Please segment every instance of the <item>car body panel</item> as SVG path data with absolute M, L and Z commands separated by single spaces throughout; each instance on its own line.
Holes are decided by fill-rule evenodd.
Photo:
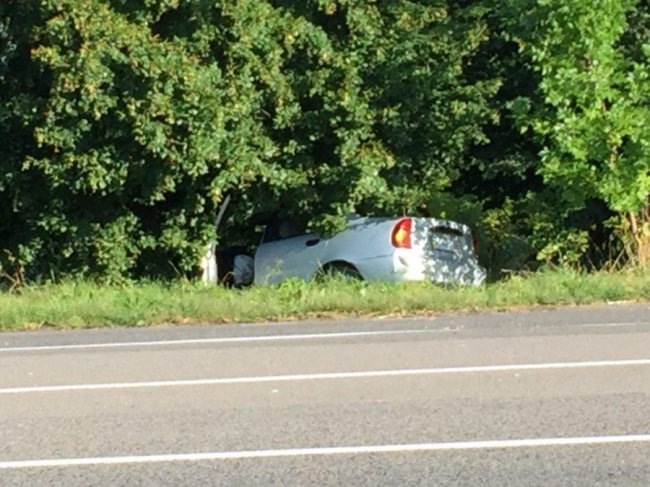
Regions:
M 305 279 L 310 279 L 316 271 L 320 268 L 323 250 L 327 242 L 326 240 L 321 240 L 319 236 L 314 234 L 308 234 L 260 244 L 255 255 L 255 282 L 259 283 L 263 276 L 263 283 L 272 284 L 277 283 L 289 277 L 295 277 Z
M 427 218 L 412 218 L 411 248 L 395 248 L 391 242 L 392 232 L 400 218 L 369 218 L 356 216 L 349 219 L 347 229 L 329 238 L 323 238 L 316 234 L 301 235 L 260 244 L 255 255 L 255 284 L 273 284 L 290 277 L 312 279 L 318 271 L 329 263 L 346 263 L 355 267 L 364 279 L 369 280 L 396 282 L 410 280 L 428 280 L 437 283 L 471 285 L 481 285 L 485 280 L 485 271 L 479 264 L 473 247 L 471 230 L 465 225 L 452 221 Z

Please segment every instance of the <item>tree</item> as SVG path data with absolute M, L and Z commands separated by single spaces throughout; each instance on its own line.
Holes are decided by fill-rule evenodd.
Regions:
M 482 12 L 448 8 L 444 2 L 280 1 L 240 0 L 219 5 L 205 0 L 132 2 L 125 0 L 34 0 L 2 3 L 2 106 L 3 134 L 12 134 L 12 144 L 2 148 L 0 191 L 12 204 L 4 208 L 0 228 L 1 266 L 34 278 L 67 275 L 97 276 L 110 281 L 145 275 L 191 275 L 208 240 L 215 238 L 211 228 L 214 211 L 226 194 L 233 195 L 232 218 L 222 229 L 233 236 L 257 211 L 289 212 L 315 227 L 331 231 L 341 224 L 345 214 L 358 208 L 368 212 L 417 211 L 435 193 L 457 178 L 467 147 L 483 138 L 481 126 L 493 114 L 486 99 L 497 89 L 493 80 L 467 81 L 463 64 L 482 41 Z
M 522 127 L 530 127 L 544 142 L 541 173 L 550 186 L 556 188 L 561 198 L 561 217 L 583 207 L 589 198 L 599 198 L 621 216 L 621 226 L 625 229 L 631 258 L 645 265 L 650 257 L 650 134 L 647 129 L 650 118 L 650 81 L 647 6 L 635 0 L 599 0 L 587 3 L 575 0 L 510 1 L 513 17 L 521 20 L 515 32 L 521 47 L 541 75 L 540 89 L 544 97 L 542 105 L 525 98 L 519 99 L 517 105 Z

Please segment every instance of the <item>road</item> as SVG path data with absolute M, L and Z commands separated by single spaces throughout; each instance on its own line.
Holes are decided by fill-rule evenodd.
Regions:
M 501 486 L 597 485 L 650 486 L 650 304 L 618 304 L 576 308 L 443 316 L 431 319 L 388 319 L 230 326 L 199 326 L 8 333 L 0 334 L 0 486 L 166 485 L 235 486 L 295 485 L 424 486 L 440 485 Z

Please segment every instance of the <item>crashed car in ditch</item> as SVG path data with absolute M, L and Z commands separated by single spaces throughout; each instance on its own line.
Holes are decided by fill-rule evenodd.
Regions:
M 396 218 L 384 218 L 353 216 L 348 219 L 347 229 L 330 237 L 324 237 L 314 233 L 307 233 L 289 220 L 277 220 L 264 225 L 262 238 L 252 257 L 239 256 L 239 265 L 236 257 L 231 260 L 236 283 L 276 284 L 287 278 L 311 279 L 322 273 L 335 274 L 367 280 L 393 282 L 427 280 L 436 283 L 458 285 L 482 285 L 486 277 L 485 269 L 479 265 L 477 255 L 477 243 L 469 227 L 463 224 L 442 219 L 406 217 Z M 238 272 L 246 274 L 237 276 Z

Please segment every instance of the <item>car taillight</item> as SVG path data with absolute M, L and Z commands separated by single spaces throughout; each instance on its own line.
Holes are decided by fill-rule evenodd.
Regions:
M 476 253 L 478 256 L 480 247 L 479 248 L 479 243 L 477 235 L 473 232 L 472 233 L 472 242 L 475 253 Z
M 397 248 L 411 248 L 411 242 L 412 218 L 403 218 L 397 222 L 392 232 L 391 241 L 393 246 Z

